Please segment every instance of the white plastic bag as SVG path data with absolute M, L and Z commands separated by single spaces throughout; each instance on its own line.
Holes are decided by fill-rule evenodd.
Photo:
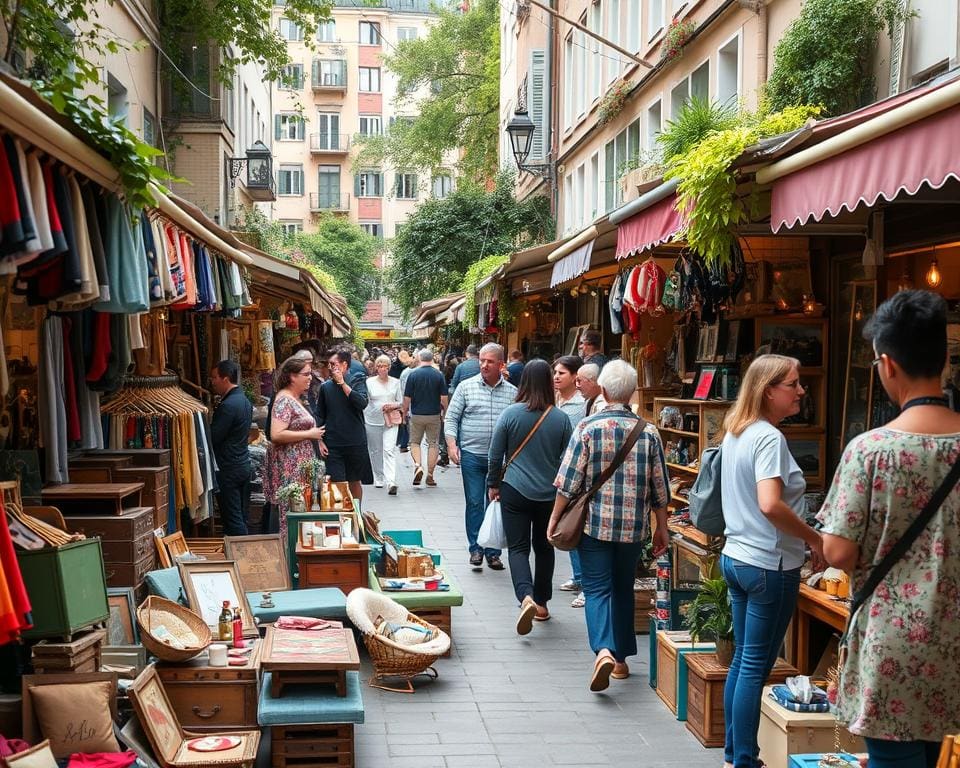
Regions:
M 506 535 L 503 526 L 500 502 L 496 500 L 490 502 L 486 509 L 484 519 L 478 534 L 478 545 L 486 549 L 503 549 L 507 547 Z

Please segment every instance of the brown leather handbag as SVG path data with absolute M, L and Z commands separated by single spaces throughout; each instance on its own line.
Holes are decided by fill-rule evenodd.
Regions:
M 550 538 L 550 542 L 555 548 L 565 551 L 576 549 L 580 541 L 592 498 L 596 493 L 613 475 L 622 464 L 638 440 L 646 425 L 645 420 L 639 417 L 636 424 L 610 464 L 603 470 L 594 485 L 585 492 L 577 495 L 570 500 L 555 528 L 554 536 Z

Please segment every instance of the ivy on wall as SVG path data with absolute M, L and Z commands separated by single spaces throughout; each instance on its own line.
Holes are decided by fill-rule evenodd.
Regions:
M 465 295 L 464 315 L 468 327 L 472 326 L 476 319 L 477 308 L 475 292 L 480 282 L 509 260 L 509 254 L 496 254 L 481 259 L 475 262 L 468 267 L 461 284 L 461 289 Z

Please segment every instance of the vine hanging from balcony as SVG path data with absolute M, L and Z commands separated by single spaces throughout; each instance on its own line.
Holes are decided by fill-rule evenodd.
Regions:
M 695 31 L 695 23 L 689 19 L 674 19 L 669 25 L 662 41 L 660 57 L 662 61 L 668 61 L 681 57 L 684 47 Z
M 624 107 L 627 98 L 632 88 L 623 80 L 619 78 L 610 88 L 604 96 L 598 107 L 598 117 L 597 124 L 600 126 L 607 124 L 620 114 Z

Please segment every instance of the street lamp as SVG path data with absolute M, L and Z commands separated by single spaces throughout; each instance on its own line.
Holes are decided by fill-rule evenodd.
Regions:
M 247 170 L 246 183 L 247 188 L 253 190 L 270 190 L 273 184 L 272 169 L 272 158 L 270 150 L 262 141 L 258 140 L 247 151 L 245 157 L 235 158 L 230 158 L 230 169 L 231 187 L 235 186 L 236 180 L 245 165 Z
M 540 176 L 548 180 L 553 180 L 553 163 L 527 165 L 526 160 L 529 155 L 535 130 L 535 125 L 530 119 L 525 109 L 518 109 L 515 113 L 513 119 L 507 124 L 506 129 L 510 139 L 512 152 L 518 168 L 523 171 Z

